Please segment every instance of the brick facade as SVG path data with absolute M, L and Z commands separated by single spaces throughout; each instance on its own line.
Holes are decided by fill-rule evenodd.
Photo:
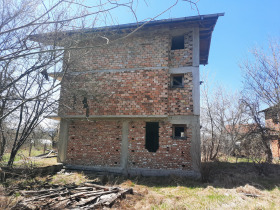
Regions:
M 280 140 L 279 135 L 280 129 L 279 120 L 277 115 L 273 110 L 269 109 L 268 108 L 265 112 L 265 119 L 266 127 L 270 129 L 271 129 L 270 132 L 271 137 L 270 142 L 270 146 L 273 158 L 275 159 L 279 159 L 280 157 Z
M 172 124 L 165 122 L 160 122 L 159 136 L 159 148 L 156 153 L 148 152 L 145 148 L 145 121 L 138 121 L 129 123 L 129 133 L 128 137 L 129 141 L 129 157 L 128 166 L 132 168 L 172 169 L 191 170 L 190 143 L 191 145 L 191 130 L 192 129 L 188 128 L 187 133 L 187 139 L 182 140 L 180 139 L 172 139 Z
M 122 137 L 121 128 L 122 125 L 120 121 L 114 120 L 100 120 L 96 121 L 86 120 L 73 120 L 69 126 L 69 138 L 68 142 L 66 164 L 74 164 L 91 166 L 120 167 L 121 147 L 121 141 Z M 172 132 L 172 124 L 162 121 L 160 122 L 159 139 L 159 150 L 155 153 L 148 152 L 145 148 L 145 121 L 138 120 L 136 121 L 130 121 L 129 126 L 128 143 L 128 166 L 132 168 L 172 169 L 190 170 L 191 168 L 190 146 L 191 142 L 191 129 L 187 129 L 187 139 L 173 139 L 170 135 Z
M 87 165 L 104 166 L 119 166 L 120 162 L 121 142 L 122 135 L 120 129 L 122 125 L 119 121 L 97 121 L 80 120 L 76 121 L 72 121 L 69 125 L 69 135 L 67 151 L 67 156 L 66 163 L 69 164 Z
M 113 28 L 80 35 L 77 47 L 86 48 L 77 50 L 65 51 L 64 60 L 64 65 L 68 69 L 62 80 L 60 103 L 58 114 L 61 118 L 59 159 L 69 167 L 89 167 L 100 170 L 114 171 L 124 173 L 134 173 L 160 175 L 198 173 L 200 160 L 199 85 L 199 63 L 207 64 L 211 36 L 208 30 L 212 33 L 215 24 L 219 15 L 203 19 L 199 16 L 195 19 L 174 21 L 145 27 L 124 39 L 118 39 L 126 33 Z M 179 49 L 172 49 L 172 43 L 175 36 L 180 36 L 183 44 Z M 155 141 L 158 148 L 154 151 L 147 147 L 147 140 L 149 144 Z M 148 137 L 147 125 L 153 124 L 157 126 Z M 204 20 L 208 28 L 199 32 Z M 106 39 L 99 38 L 106 35 L 111 40 L 105 45 Z M 200 48 L 200 41 L 203 37 L 203 41 Z M 174 85 L 174 81 L 179 84 L 178 86 Z M 127 31 L 127 26 L 122 27 Z
M 89 115 L 193 115 L 192 87 L 192 73 L 188 73 L 184 75 L 184 88 L 172 88 L 170 84 L 170 74 L 168 73 L 168 69 L 161 69 L 159 70 L 139 70 L 123 72 L 112 72 L 108 73 L 104 72 L 94 72 L 72 77 L 68 76 L 63 82 L 63 86 L 61 94 L 61 104 L 67 104 L 67 106 L 60 106 L 60 115 L 85 115 L 87 110 L 84 107 L 83 101 L 85 97 L 89 108 Z
M 171 84 L 171 75 L 168 68 L 161 67 L 176 67 L 192 65 L 192 29 L 188 33 L 184 35 L 185 49 L 171 50 L 171 35 L 166 33 L 157 34 L 153 31 L 147 35 L 134 37 L 124 40 L 119 43 L 87 50 L 74 51 L 71 55 L 75 62 L 71 61 L 74 65 L 70 65 L 70 73 L 65 76 L 62 87 L 60 102 L 60 116 L 97 116 L 128 115 L 132 117 L 136 115 L 193 115 L 193 106 L 192 93 L 193 85 L 191 72 L 183 74 L 184 88 L 173 88 Z M 103 166 L 108 167 L 120 167 L 121 147 L 121 123 L 117 120 L 113 121 L 95 120 L 73 120 L 69 126 L 69 135 L 66 160 L 67 164 Z M 191 130 L 189 126 L 187 132 L 188 138 L 183 140 L 172 139 L 172 124 L 162 121 L 160 125 L 159 149 L 154 154 L 145 149 L 145 120 L 138 120 L 129 122 L 128 145 L 128 167 L 133 168 L 164 169 L 172 169 L 191 170 L 190 146 L 191 142 Z M 115 71 L 126 68 L 133 68 L 133 70 L 125 71 Z M 72 72 L 83 72 L 77 75 Z M 85 99 L 88 107 L 84 107 Z M 79 54 L 80 59 L 74 60 Z M 87 44 L 83 42 L 81 45 Z

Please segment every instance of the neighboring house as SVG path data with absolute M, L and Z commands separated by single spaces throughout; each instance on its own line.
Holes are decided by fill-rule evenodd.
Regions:
M 65 63 L 69 68 L 62 81 L 60 105 L 58 115 L 60 119 L 59 160 L 70 168 L 90 169 L 128 174 L 155 175 L 198 175 L 200 163 L 200 93 L 199 64 L 207 65 L 212 33 L 217 20 L 222 14 L 214 14 L 166 20 L 152 21 L 126 38 L 115 41 L 111 41 L 127 34 L 141 24 L 129 24 L 78 31 L 65 32 L 65 37 L 77 35 L 78 47 L 87 47 L 79 50 L 65 51 Z M 91 48 L 88 47 L 97 43 L 104 43 L 104 45 Z M 103 37 L 107 37 L 110 41 L 107 45 Z
M 247 149 L 249 149 L 244 145 L 247 145 L 247 141 L 249 136 L 253 134 L 258 128 L 257 124 L 251 123 L 253 124 L 244 124 L 226 125 L 225 127 L 226 131 L 225 142 L 224 140 L 225 147 L 228 147 L 228 151 L 232 151 L 230 155 L 237 156 L 243 156 L 245 157 L 248 151 Z
M 48 139 L 40 139 L 38 140 L 40 143 L 45 145 L 45 144 L 50 146 L 51 144 L 52 146 L 52 141 Z
M 266 127 L 270 129 L 270 146 L 272 153 L 273 158 L 277 160 L 279 160 L 280 156 L 280 133 L 279 114 L 279 108 L 271 107 L 265 110 L 264 109 L 265 115 L 265 121 Z
M 243 136 L 255 130 L 256 128 L 257 130 L 257 125 L 255 124 L 236 124 L 234 125 L 226 125 L 225 128 L 228 133 L 232 133 L 236 135 L 242 135 L 240 136 L 244 135 Z

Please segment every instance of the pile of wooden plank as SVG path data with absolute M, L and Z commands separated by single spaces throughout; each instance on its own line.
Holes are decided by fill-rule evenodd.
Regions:
M 103 207 L 112 207 L 116 200 L 124 198 L 126 194 L 133 194 L 132 188 L 127 189 L 123 189 L 116 187 L 108 187 L 99 185 L 92 183 L 84 183 L 83 185 L 77 186 L 60 187 L 52 189 L 48 189 L 27 191 L 20 191 L 21 195 L 24 196 L 24 199 L 17 203 L 14 209 L 56 209 L 60 208 L 67 209 L 93 209 Z

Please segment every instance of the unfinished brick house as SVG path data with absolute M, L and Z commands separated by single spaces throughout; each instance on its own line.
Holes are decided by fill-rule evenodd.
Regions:
M 154 21 L 148 23 L 125 38 L 119 39 L 135 30 L 139 24 L 129 24 L 78 31 L 65 32 L 65 36 L 77 37 L 76 41 L 81 49 L 69 51 L 65 50 L 65 65 L 68 69 L 62 81 L 60 105 L 58 116 L 60 120 L 59 155 L 58 160 L 70 168 L 87 169 L 128 174 L 155 175 L 167 175 L 174 174 L 195 176 L 199 174 L 200 156 L 200 93 L 199 64 L 208 64 L 208 58 L 212 32 L 219 16 L 224 14 L 214 14 L 174 19 Z
M 266 127 L 271 129 L 270 134 L 271 139 L 269 140 L 270 142 L 270 146 L 272 153 L 272 155 L 275 160 L 279 160 L 280 156 L 280 131 L 279 112 L 276 110 L 280 110 L 273 107 L 271 107 L 265 110 L 264 109 L 265 115 L 265 121 Z

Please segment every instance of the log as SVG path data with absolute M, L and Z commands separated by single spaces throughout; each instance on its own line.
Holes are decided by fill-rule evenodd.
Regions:
M 131 187 L 130 189 L 124 190 L 118 193 L 113 195 L 108 199 L 104 202 L 105 207 L 106 206 L 111 207 L 117 199 L 122 197 L 127 194 L 133 194 L 133 191 Z
M 91 196 L 94 196 L 96 198 L 97 198 L 104 195 L 113 193 L 115 192 L 109 191 L 104 191 L 106 192 L 94 193 L 88 195 L 91 195 L 89 197 L 89 198 L 88 199 L 84 199 L 77 204 L 77 206 L 82 206 L 88 203 L 89 203 L 95 199 L 92 199 L 93 197 L 90 197 Z
M 77 191 L 84 190 L 90 190 L 91 191 L 92 190 L 93 192 L 93 187 L 78 187 L 73 190 L 79 190 Z
M 246 196 L 251 197 L 255 197 L 253 198 L 257 197 L 261 197 L 261 195 L 254 194 L 242 193 L 243 194 Z
M 36 190 L 28 191 L 20 191 L 25 196 L 34 196 L 24 200 L 18 202 L 16 207 L 21 207 L 24 209 L 62 209 L 66 208 L 75 209 L 92 209 L 101 206 L 111 207 L 115 202 L 118 198 L 122 198 L 128 193 L 132 194 L 133 192 L 132 188 L 123 190 L 123 189 L 115 187 L 106 187 L 99 185 L 91 183 L 86 183 L 82 186 L 66 186 L 62 188 L 52 189 L 47 189 L 35 191 Z
M 60 201 L 51 205 L 50 207 L 52 207 L 52 209 L 56 209 L 61 208 L 62 209 L 66 207 L 69 203 L 69 200 L 62 200 L 64 201 Z
M 27 201 L 25 202 L 30 201 L 40 200 L 42 199 L 54 196 L 61 196 L 69 193 L 69 192 L 66 188 L 66 191 L 62 192 L 54 192 L 39 196 L 36 196 L 30 199 L 24 201 Z
M 20 191 L 20 194 L 25 195 L 36 194 L 49 193 L 57 191 L 65 190 L 67 188 L 60 188 L 56 189 L 50 189 L 44 190 L 34 191 L 36 190 L 30 191 Z
M 110 189 L 110 187 L 107 187 L 95 184 L 91 183 L 85 183 L 84 186 L 91 187 L 93 187 L 97 189 L 103 189 L 107 191 L 111 190 Z

